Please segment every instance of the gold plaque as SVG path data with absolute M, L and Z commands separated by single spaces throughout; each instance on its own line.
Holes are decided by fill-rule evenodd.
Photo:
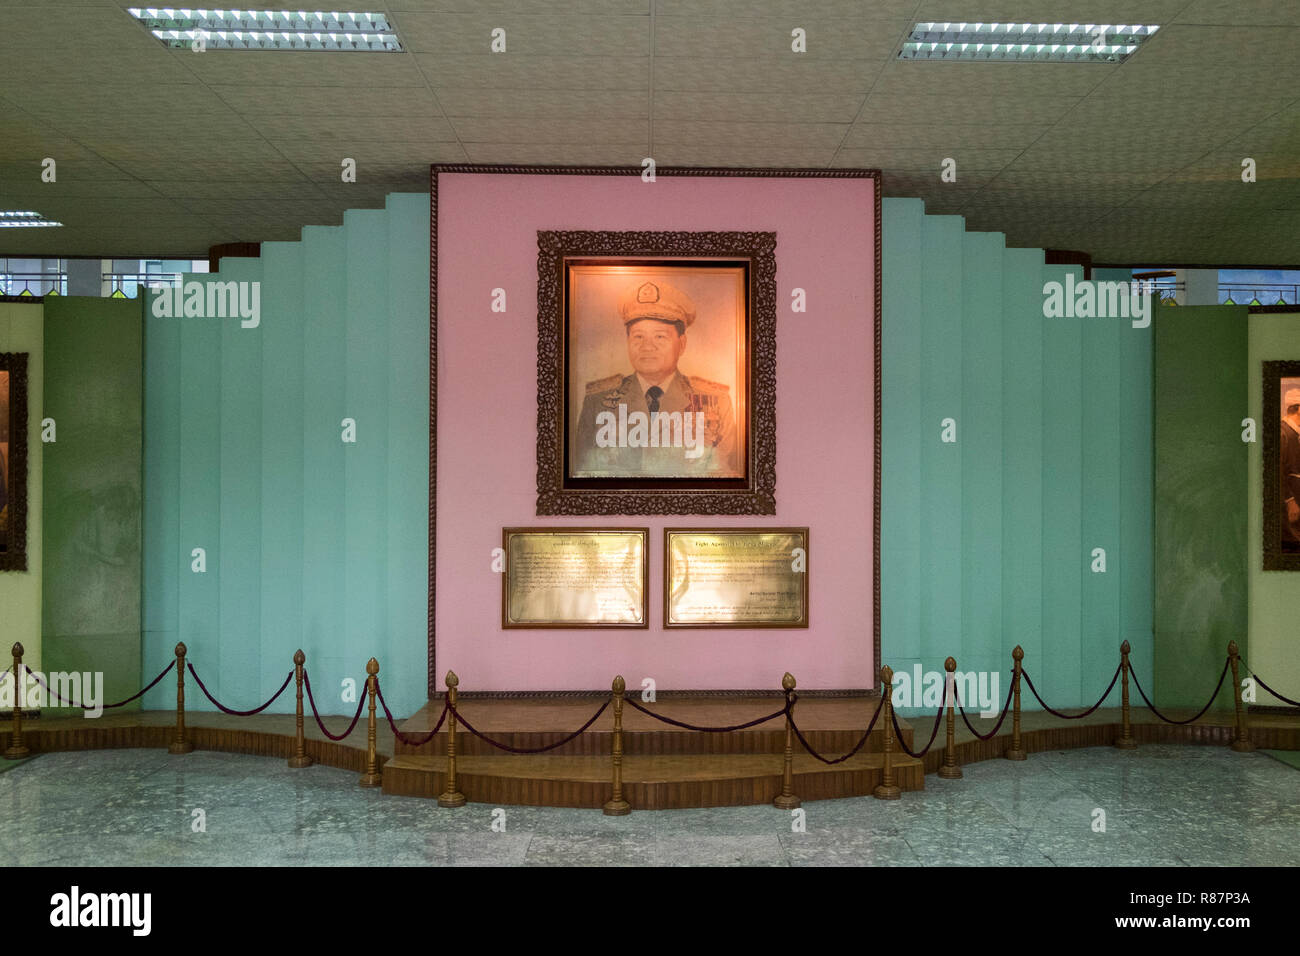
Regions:
M 503 545 L 506 565 L 503 577 L 502 628 L 648 627 L 647 612 L 648 574 L 646 528 L 504 528 Z
M 669 529 L 665 529 L 664 562 L 664 627 L 803 628 L 808 627 L 808 528 L 734 529 Z

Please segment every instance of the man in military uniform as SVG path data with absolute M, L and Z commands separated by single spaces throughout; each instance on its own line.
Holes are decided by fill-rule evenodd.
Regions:
M 734 413 L 728 386 L 680 373 L 677 364 L 687 345 L 686 331 L 697 318 L 693 301 L 679 290 L 662 282 L 643 281 L 629 289 L 620 302 L 619 314 L 627 337 L 628 356 L 634 371 L 588 382 L 578 422 L 573 468 L 578 477 L 739 477 L 744 474 L 738 461 Z
M 1282 548 L 1287 551 L 1300 551 L 1300 389 L 1289 389 L 1285 394 L 1283 403 L 1285 411 L 1281 424 L 1281 435 L 1279 461 L 1279 483 L 1281 502 L 1281 528 Z

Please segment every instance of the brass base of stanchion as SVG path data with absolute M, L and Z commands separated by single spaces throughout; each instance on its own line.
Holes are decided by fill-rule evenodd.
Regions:
M 1230 746 L 1233 751 L 1241 753 L 1255 752 L 1256 748 L 1252 741 L 1239 739 L 1233 741 Z
M 948 766 L 944 765 L 939 768 L 937 772 L 937 776 L 943 779 L 960 779 L 964 776 L 961 768 L 957 766 Z
M 301 756 L 293 756 L 287 759 L 287 767 L 297 769 L 309 767 L 314 764 L 314 760 L 310 756 L 305 755 Z
M 629 802 L 622 799 L 616 801 L 611 799 L 603 805 L 603 814 L 609 816 L 622 816 L 629 815 L 631 811 L 631 807 Z
M 1136 740 L 1131 737 L 1126 738 L 1122 737 L 1115 740 L 1114 747 L 1118 749 L 1131 750 L 1136 749 L 1138 745 Z
M 776 808 L 784 810 L 792 810 L 801 807 L 801 800 L 797 796 L 791 795 L 779 795 L 774 799 L 773 804 Z
M 380 787 L 382 784 L 382 777 L 380 773 L 363 773 L 359 776 L 358 785 L 362 787 L 369 788 Z
M 30 756 L 30 749 L 24 745 L 15 745 L 9 747 L 5 750 L 3 755 L 5 759 L 12 760 L 22 759 Z
M 1019 761 L 1023 761 L 1027 759 L 1027 755 L 1025 751 L 1021 750 L 1009 749 L 1004 754 L 1004 758 L 1008 760 Z
M 873 792 L 873 796 L 878 799 L 887 800 L 896 800 L 901 798 L 901 789 L 896 785 L 887 785 L 881 784 L 876 787 Z
M 458 791 L 454 793 L 442 793 L 437 799 L 438 806 L 445 808 L 456 808 L 463 807 L 466 803 L 466 798 L 464 794 Z
M 194 745 L 189 740 L 183 741 L 174 741 L 168 745 L 168 753 L 173 754 L 188 754 L 194 750 Z

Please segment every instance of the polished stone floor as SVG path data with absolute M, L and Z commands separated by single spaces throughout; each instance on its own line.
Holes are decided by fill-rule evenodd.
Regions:
M 851 865 L 1300 865 L 1300 771 L 1262 753 L 1240 755 L 1218 747 L 1146 746 L 1133 753 L 1101 748 L 1033 754 L 1023 764 L 997 760 L 967 766 L 962 781 L 926 777 L 926 789 L 893 802 L 862 798 L 807 803 L 803 832 L 794 832 L 792 814 L 768 806 L 647 812 L 612 819 L 596 811 L 469 805 L 457 810 L 438 809 L 430 800 L 389 796 L 357 787 L 355 773 L 321 767 L 292 771 L 281 760 L 210 752 L 176 756 L 147 749 L 44 754 L 0 775 L 0 842 L 7 862 L 23 865 Z

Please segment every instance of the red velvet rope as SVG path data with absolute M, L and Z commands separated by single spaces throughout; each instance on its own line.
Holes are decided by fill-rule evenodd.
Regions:
M 381 687 L 376 677 L 376 688 L 377 696 L 394 736 L 405 744 L 413 746 L 421 746 L 433 738 L 440 730 L 447 716 L 449 709 L 446 702 L 433 729 L 420 739 L 407 737 L 399 731 L 392 715 L 384 699 Z
M 910 756 L 916 758 L 923 757 L 929 750 L 936 739 L 938 730 L 946 708 L 941 706 L 936 716 L 929 740 L 923 749 L 918 752 L 911 751 L 903 741 L 903 733 L 898 721 L 896 711 L 891 708 L 891 716 L 896 736 L 896 741 L 901 749 Z
M 340 741 L 350 735 L 359 720 L 366 701 L 366 694 L 363 693 L 359 701 L 357 710 L 347 730 L 342 734 L 337 736 L 329 732 L 325 727 L 321 719 L 315 704 L 308 675 L 304 667 L 303 676 L 309 702 L 316 722 L 322 733 L 331 740 Z
M 1081 714 L 1075 715 L 1068 715 L 1060 712 L 1050 707 L 1037 692 L 1027 672 L 1022 669 L 1022 676 L 1027 683 L 1031 692 L 1045 710 L 1053 715 L 1062 719 L 1080 719 L 1088 716 L 1097 710 L 1110 694 L 1119 678 L 1122 668 L 1122 662 L 1118 667 L 1107 688 L 1097 702 Z
M 175 665 L 174 659 L 151 683 L 135 694 L 119 702 L 101 705 L 100 709 L 106 710 L 123 706 L 141 697 L 159 683 L 171 670 Z M 79 707 L 84 710 L 92 710 L 96 708 L 83 704 L 78 704 L 66 701 L 48 687 L 38 674 L 23 664 L 24 670 L 35 679 L 50 696 L 66 706 L 73 707 Z M 8 674 L 8 670 L 3 673 Z
M 982 734 L 974 728 L 969 719 L 964 708 L 961 703 L 959 691 L 955 681 L 953 687 L 953 695 L 964 722 L 971 733 L 979 739 L 988 740 L 997 735 L 1010 709 L 1014 690 L 1014 677 L 1008 691 L 1007 698 L 998 721 L 992 730 L 987 734 Z
M 1300 707 L 1300 701 L 1293 700 L 1284 696 L 1270 687 L 1255 673 L 1251 670 L 1251 675 L 1258 684 L 1268 693 L 1280 700 L 1292 706 Z M 1244 659 L 1245 658 L 1241 658 L 1242 665 L 1247 667 L 1250 670 Z
M 515 748 L 501 743 L 479 732 L 462 717 L 457 709 L 448 701 L 446 706 L 464 726 L 470 733 L 496 748 L 510 753 L 521 754 L 537 754 L 556 749 L 576 738 L 586 731 L 603 713 L 608 707 L 610 702 L 607 698 L 592 717 L 578 730 L 558 742 L 538 748 Z
M 723 727 L 709 727 L 693 725 L 657 714 L 641 705 L 630 698 L 625 698 L 625 702 L 634 709 L 664 723 L 698 732 L 715 733 L 722 733 L 746 729 L 782 716 L 789 708 L 785 707 L 770 714 L 742 724 Z
M 294 676 L 294 670 L 290 671 L 285 680 L 272 697 L 263 704 L 251 710 L 241 711 L 228 708 L 223 705 L 213 697 L 199 677 L 192 663 L 187 662 L 187 667 L 201 690 L 208 699 L 212 703 L 223 713 L 235 716 L 252 716 L 261 712 L 271 705 L 284 691 Z
M 866 743 L 884 707 L 883 700 L 877 708 L 867 728 L 859 740 L 851 750 L 837 758 L 827 758 L 817 752 L 808 742 L 795 722 L 793 715 L 794 704 L 797 700 L 797 695 L 792 695 L 792 699 L 788 702 L 787 709 L 791 727 L 795 735 L 807 752 L 817 760 L 828 765 L 836 765 L 849 759 L 861 750 Z
M 1206 713 L 1217 697 L 1224 681 L 1230 664 L 1230 658 L 1225 658 L 1223 669 L 1215 689 L 1205 706 L 1193 717 L 1183 720 L 1174 720 L 1166 717 L 1155 708 L 1143 690 L 1136 674 L 1130 665 L 1130 673 L 1133 678 L 1134 683 L 1147 706 L 1159 719 L 1170 724 L 1181 725 L 1193 723 Z

